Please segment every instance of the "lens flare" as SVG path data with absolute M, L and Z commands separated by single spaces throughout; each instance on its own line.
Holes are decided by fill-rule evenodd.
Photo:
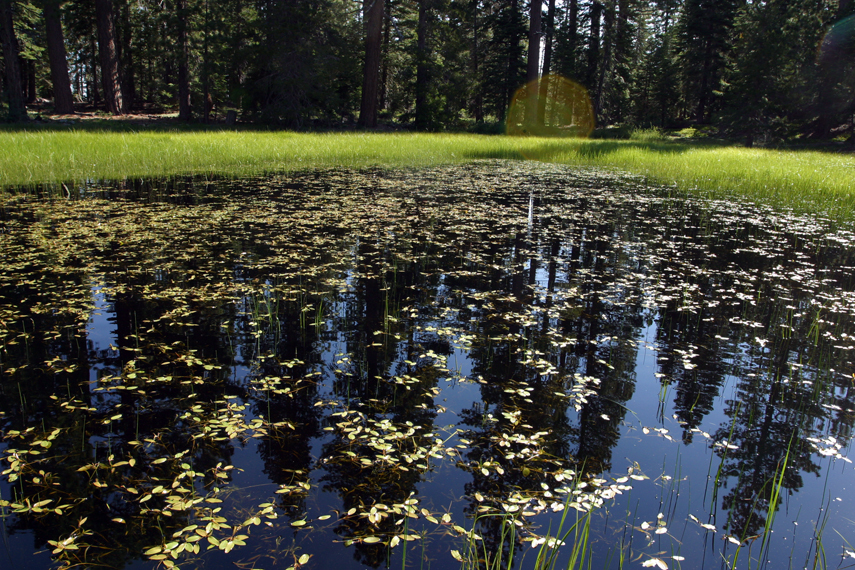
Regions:
M 522 86 L 515 94 L 511 102 L 506 122 L 507 135 L 518 136 L 565 137 L 588 137 L 595 127 L 595 118 L 590 96 L 584 87 L 573 81 L 558 75 L 548 75 Z
M 855 54 L 855 13 L 835 23 L 826 34 L 819 46 L 818 55 L 818 60 L 822 63 L 827 65 L 835 61 L 843 63 L 849 62 L 852 54 Z

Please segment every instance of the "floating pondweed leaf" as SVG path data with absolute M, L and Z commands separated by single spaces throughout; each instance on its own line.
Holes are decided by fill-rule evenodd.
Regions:
M 656 567 L 662 570 L 668 570 L 668 566 L 666 562 L 659 558 L 655 557 L 651 557 L 643 562 L 642 565 L 644 567 Z
M 562 554 L 575 545 L 545 531 L 568 510 L 592 522 L 612 501 L 619 512 L 630 489 L 642 506 L 637 520 L 613 525 L 633 524 L 658 542 L 634 553 L 654 567 L 677 542 L 667 531 L 688 511 L 684 498 L 709 484 L 705 506 L 728 512 L 717 527 L 729 537 L 757 536 L 773 506 L 765 486 L 786 451 L 791 455 L 781 482 L 793 503 L 827 463 L 846 458 L 853 417 L 851 352 L 855 346 L 855 233 L 832 224 L 752 206 L 686 199 L 619 175 L 542 164 L 490 163 L 415 171 L 313 172 L 235 182 L 187 181 L 192 190 L 149 194 L 126 182 L 119 193 L 89 192 L 84 199 L 50 200 L 4 194 L 0 245 L 0 418 L 3 476 L 17 494 L 2 501 L 11 529 L 34 529 L 57 560 L 70 564 L 120 566 L 130 557 L 149 557 L 151 566 L 218 565 L 217 553 L 248 568 L 280 563 L 335 565 L 354 555 L 359 566 L 397 565 L 407 543 L 422 541 L 426 559 L 492 560 L 522 541 Z M 664 449 L 679 454 L 675 471 L 650 481 L 634 460 L 660 468 Z M 477 557 L 453 539 L 479 544 Z M 592 538 L 593 565 L 604 555 Z M 669 524 L 655 514 L 667 503 Z M 710 518 L 696 534 L 717 529 Z

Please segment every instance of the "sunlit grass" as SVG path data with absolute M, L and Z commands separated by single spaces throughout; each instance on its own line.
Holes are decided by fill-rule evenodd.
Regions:
M 478 159 L 527 159 L 618 169 L 645 176 L 651 183 L 674 185 L 680 190 L 697 191 L 718 198 L 742 197 L 780 207 L 790 207 L 799 211 L 815 211 L 850 220 L 855 212 L 855 156 L 815 151 L 787 151 L 665 141 L 658 137 L 636 137 L 632 140 L 566 140 L 456 134 L 374 133 L 303 133 L 260 131 L 135 132 L 30 130 L 0 132 L 0 186 L 193 174 L 237 176 L 266 172 L 331 167 L 413 167 L 457 163 Z
M 851 220 L 855 211 L 855 155 L 815 151 L 792 151 L 765 149 L 753 149 L 734 146 L 695 146 L 669 142 L 648 143 L 633 141 L 586 141 L 563 153 L 556 153 L 551 159 L 557 162 L 618 168 L 648 177 L 653 182 L 676 186 L 681 190 L 697 191 L 718 199 L 743 198 L 780 207 L 788 207 L 800 211 L 816 211 Z

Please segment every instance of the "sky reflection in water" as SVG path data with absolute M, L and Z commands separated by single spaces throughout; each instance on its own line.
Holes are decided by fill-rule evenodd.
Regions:
M 533 567 L 540 542 L 556 531 L 565 504 L 574 520 L 590 512 L 588 550 L 597 568 L 636 567 L 700 568 L 812 565 L 819 535 L 829 565 L 853 561 L 852 466 L 848 459 L 853 424 L 853 233 L 827 223 L 746 206 L 673 197 L 634 178 L 535 163 L 482 162 L 467 166 L 392 172 L 310 172 L 237 181 L 129 182 L 104 188 L 82 188 L 72 201 L 24 194 L 4 197 L 0 218 L 0 426 L 2 433 L 3 559 L 41 569 L 66 561 L 131 568 L 179 565 L 195 568 L 380 567 L 445 568 L 486 555 Z M 565 567 L 574 544 L 559 549 L 559 567 Z

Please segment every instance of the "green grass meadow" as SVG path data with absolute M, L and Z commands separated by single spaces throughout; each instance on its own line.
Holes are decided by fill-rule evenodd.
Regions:
M 620 170 L 646 177 L 649 182 L 717 198 L 742 198 L 802 212 L 814 212 L 842 220 L 855 218 L 855 154 L 809 150 L 774 150 L 717 144 L 683 142 L 640 136 L 624 140 L 529 138 L 464 134 L 383 133 L 352 132 L 342 133 L 304 133 L 247 130 L 181 131 L 59 130 L 55 129 L 0 130 L 0 187 L 20 186 L 29 187 L 65 182 L 199 174 L 234 176 L 315 168 L 414 167 L 458 163 L 478 159 L 504 159 L 535 160 Z

